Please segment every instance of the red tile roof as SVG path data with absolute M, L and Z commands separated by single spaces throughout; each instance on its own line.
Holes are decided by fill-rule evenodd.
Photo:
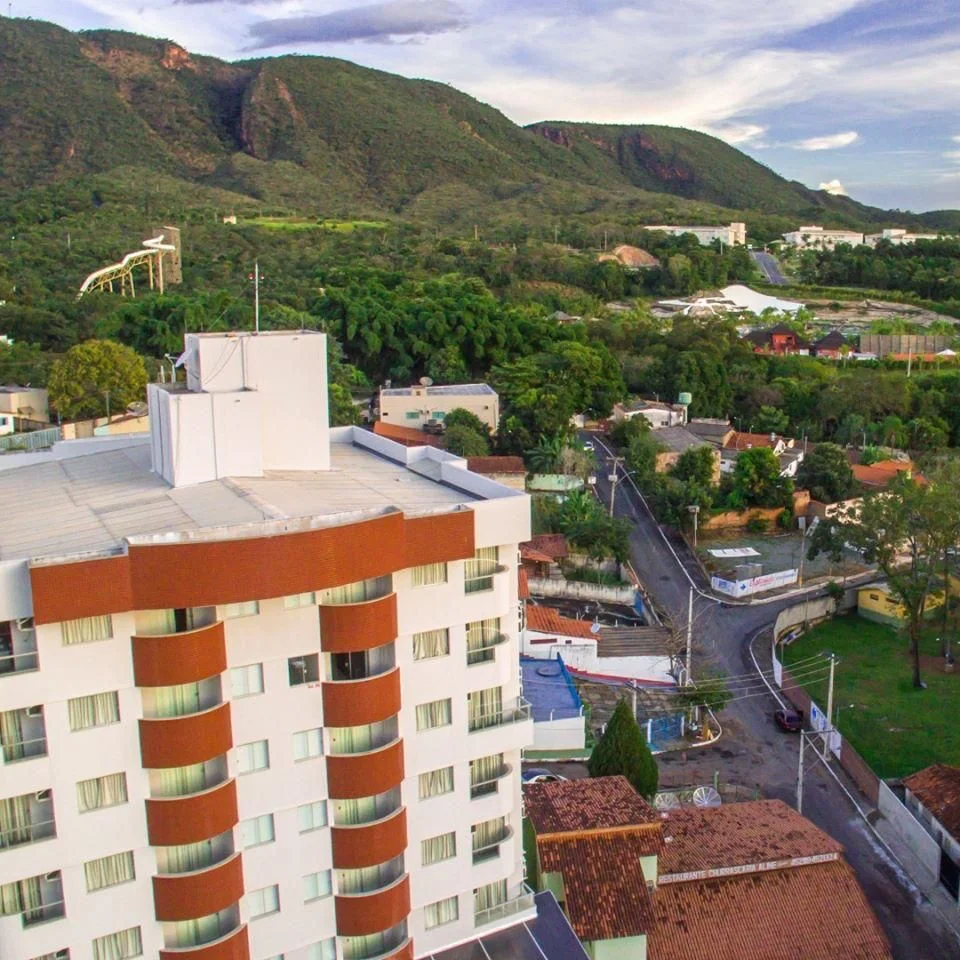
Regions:
M 526 546 L 546 554 L 554 560 L 558 560 L 566 558 L 569 552 L 567 541 L 563 534 L 542 534 L 533 537 L 520 547 Z
M 854 464 L 852 468 L 855 479 L 866 486 L 885 487 L 901 473 L 914 470 L 913 461 L 883 460 L 868 466 Z M 921 484 L 926 482 L 920 474 L 913 473 L 913 478 Z
M 559 834 L 581 834 L 591 831 L 610 831 L 625 827 L 656 825 L 658 832 L 661 816 L 634 789 L 626 778 L 618 775 L 614 776 L 525 785 L 523 793 L 526 813 L 536 832 L 539 840 L 544 836 Z
M 521 600 L 526 600 L 530 598 L 530 592 L 527 571 L 522 567 L 518 567 L 518 598 Z
M 527 561 L 537 563 L 545 563 L 552 564 L 554 561 L 553 557 L 527 544 L 520 544 L 520 557 L 522 561 Z
M 558 636 L 572 637 L 584 639 L 596 639 L 590 622 L 563 617 L 554 608 L 538 605 L 530 605 L 527 609 L 527 628 L 536 632 Z
M 842 846 L 780 800 L 765 800 L 746 803 L 735 803 L 712 809 L 689 807 L 671 811 L 663 822 L 664 845 L 659 868 L 662 883 L 665 876 L 751 865 L 769 865 L 819 855 L 837 857 L 842 853 Z
M 648 960 L 849 960 L 891 960 L 890 949 L 885 936 L 848 864 L 840 860 L 832 862 L 755 874 L 695 882 L 660 885 L 654 895 L 655 924 L 648 939 Z
M 654 908 L 641 866 L 641 858 L 657 854 L 656 834 L 646 833 L 616 833 L 581 837 L 573 836 L 538 843 L 539 862 L 541 873 L 558 872 L 562 874 L 565 894 L 565 911 L 576 934 L 583 942 L 640 936 L 648 933 L 654 925 Z
M 778 441 L 783 438 L 776 436 L 772 442 L 769 434 L 760 434 L 734 431 L 724 444 L 724 449 L 731 449 L 742 450 L 757 447 L 775 447 Z
M 904 779 L 903 783 L 954 838 L 960 841 L 960 768 L 936 763 Z
M 525 475 L 527 471 L 522 458 L 517 456 L 486 456 L 482 457 L 468 457 L 468 469 L 473 472 L 487 475 L 506 474 L 518 474 Z
M 405 446 L 428 446 L 442 448 L 444 444 L 442 438 L 424 433 L 416 429 L 388 423 L 381 421 L 376 421 L 373 425 L 373 433 L 398 442 Z

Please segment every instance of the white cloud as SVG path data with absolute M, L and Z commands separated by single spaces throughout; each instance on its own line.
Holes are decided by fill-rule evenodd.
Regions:
M 943 154 L 944 158 L 960 161 L 960 151 L 948 151 Z
M 792 143 L 794 149 L 806 151 L 817 151 L 837 149 L 848 146 L 859 140 L 859 134 L 853 130 L 840 133 L 810 138 Z
M 847 191 L 839 179 L 835 179 L 829 181 L 820 183 L 817 189 L 824 191 L 831 195 L 838 196 L 848 196 Z
M 749 145 L 757 149 L 765 145 L 758 140 L 766 133 L 768 128 L 762 125 L 750 123 L 734 123 L 715 126 L 704 125 L 700 128 L 705 132 L 722 140 L 731 145 Z

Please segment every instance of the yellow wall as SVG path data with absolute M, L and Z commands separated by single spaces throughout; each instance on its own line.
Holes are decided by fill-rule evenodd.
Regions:
M 904 625 L 908 619 L 903 606 L 891 596 L 887 587 L 861 587 L 858 593 L 858 613 L 865 618 L 898 626 Z M 934 611 L 943 605 L 944 599 L 943 593 L 932 593 L 928 596 L 924 612 L 925 616 L 929 616 Z M 956 592 L 957 586 L 951 577 L 951 591 Z

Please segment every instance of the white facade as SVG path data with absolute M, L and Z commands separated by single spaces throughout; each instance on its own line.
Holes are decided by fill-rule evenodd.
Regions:
M 419 385 L 403 388 L 390 387 L 381 389 L 379 398 L 380 419 L 395 425 L 419 429 L 430 420 L 441 421 L 454 409 L 464 409 L 476 415 L 493 433 L 499 426 L 499 398 L 497 393 L 486 383 L 435 386 Z
M 204 960 L 206 945 L 245 937 L 254 960 L 399 960 L 426 954 L 532 916 L 532 900 L 524 899 L 520 778 L 521 749 L 533 742 L 533 724 L 521 690 L 519 659 L 518 543 L 530 538 L 529 497 L 467 471 L 465 461 L 429 448 L 404 448 L 356 428 L 326 429 L 325 337 L 279 333 L 266 338 L 198 338 L 188 345 L 188 391 L 151 390 L 153 438 L 76 457 L 68 455 L 0 473 L 0 498 L 55 474 L 68 511 L 1 538 L 0 598 L 0 887 L 0 957 L 27 960 L 69 949 L 71 958 L 120 958 L 131 941 L 114 938 L 104 954 L 93 941 L 138 927 L 142 956 Z M 365 523 L 394 519 L 400 510 L 406 524 L 466 516 L 477 557 L 411 567 L 326 590 L 278 596 L 270 585 L 235 602 L 157 610 L 135 608 L 118 598 L 115 612 L 66 623 L 44 615 L 44 604 L 70 605 L 75 598 L 41 593 L 37 576 L 57 577 L 79 562 L 115 563 L 177 550 L 164 578 L 192 586 L 178 568 L 193 551 L 225 547 L 224 590 L 237 581 L 273 584 L 297 571 L 267 560 L 285 539 L 337 532 L 316 549 L 350 552 Z M 236 813 L 226 830 L 189 843 L 151 844 L 150 807 L 203 803 L 230 783 L 236 788 Z M 336 826 L 371 830 L 395 815 L 404 817 L 406 842 L 399 856 L 362 870 L 337 863 Z M 328 696 L 369 698 L 361 684 L 398 674 L 399 712 L 373 724 L 328 723 Z M 331 799 L 334 759 L 360 762 L 399 743 L 403 777 L 386 792 L 349 780 L 350 799 Z M 156 725 L 199 724 L 197 735 L 179 734 L 161 747 L 184 755 L 202 747 L 226 705 L 229 748 L 204 760 L 196 783 L 189 763 L 146 759 Z M 322 622 L 337 612 L 357 618 L 360 639 L 377 602 L 396 606 L 396 627 L 381 641 L 338 654 Z M 180 893 L 165 903 L 159 891 L 171 881 L 186 890 L 204 870 L 213 871 L 197 895 L 220 896 L 220 868 L 242 862 L 242 896 L 201 918 Z M 323 428 L 288 450 L 265 434 L 282 402 L 291 428 L 308 429 L 298 398 L 316 392 L 309 366 L 321 371 Z M 409 910 L 387 931 L 348 929 L 371 913 L 353 906 L 349 923 L 339 915 L 362 897 L 387 896 L 409 883 Z M 174 675 L 217 641 L 221 623 L 225 668 L 192 682 L 146 681 L 135 671 L 158 668 Z M 453 833 L 456 853 L 424 866 L 421 842 Z M 418 730 L 423 704 L 449 699 L 449 723 Z M 413 634 L 445 630 L 446 646 L 427 658 Z M 158 661 L 163 649 L 212 632 L 189 656 Z M 115 780 L 92 787 L 77 784 L 122 774 L 126 798 L 115 803 Z M 491 776 L 479 782 L 471 761 L 498 759 Z M 114 596 L 102 574 L 90 577 L 90 594 Z M 473 827 L 494 822 L 494 833 L 478 849 Z M 263 549 L 262 576 L 243 557 Z M 94 520 L 111 525 L 112 544 L 94 529 Z M 492 905 L 474 898 L 499 883 Z M 138 661 L 145 638 L 159 654 Z M 125 866 L 88 864 L 120 854 Z M 174 828 L 199 829 L 193 816 L 178 824 Z M 152 475 L 143 455 L 161 457 Z M 368 794 L 382 798 L 364 814 Z
M 938 240 L 943 235 L 934 233 L 916 234 L 899 228 L 884 229 L 881 233 L 866 235 L 864 241 L 868 246 L 875 247 L 880 241 L 886 241 L 894 245 L 911 244 L 923 240 Z
M 727 245 L 746 244 L 746 224 L 741 222 L 732 222 L 726 226 L 682 225 L 665 225 L 645 226 L 644 230 L 664 232 L 674 236 L 680 236 L 687 233 L 693 234 L 701 245 L 708 246 L 718 240 Z
M 787 244 L 802 249 L 818 249 L 833 250 L 838 244 L 862 245 L 864 241 L 864 234 L 860 232 L 838 229 L 827 229 L 816 225 L 800 226 L 797 230 L 782 235 Z

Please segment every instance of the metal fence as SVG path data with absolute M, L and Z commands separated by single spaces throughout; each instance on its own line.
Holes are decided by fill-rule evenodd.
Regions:
M 43 430 L 19 434 L 11 434 L 0 437 L 0 451 L 23 451 L 30 452 L 48 448 L 61 439 L 60 427 L 54 427 Z

